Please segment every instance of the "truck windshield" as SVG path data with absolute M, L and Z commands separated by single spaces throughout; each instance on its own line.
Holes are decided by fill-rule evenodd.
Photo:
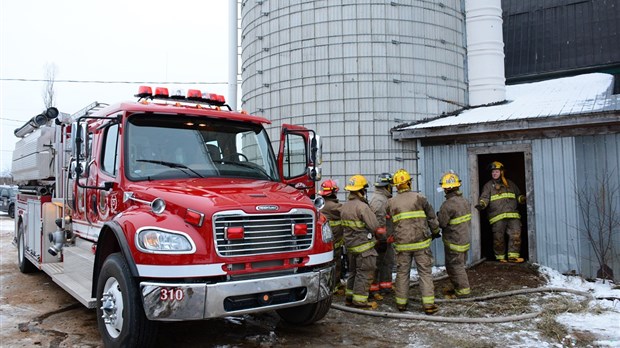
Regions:
M 204 118 L 149 114 L 138 114 L 130 117 L 127 124 L 124 141 L 124 160 L 126 176 L 132 181 L 208 177 L 234 177 L 278 181 L 278 177 L 275 158 L 267 134 L 261 125 L 242 122 Z

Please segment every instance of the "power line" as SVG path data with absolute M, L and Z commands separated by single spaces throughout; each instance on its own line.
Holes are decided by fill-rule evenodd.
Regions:
M 165 84 L 184 85 L 195 85 L 199 84 L 214 85 L 227 85 L 229 82 L 186 82 L 164 81 L 114 81 L 92 80 L 67 80 L 54 80 L 53 83 L 81 83 L 104 84 L 160 84 L 167 85 Z M 49 80 L 43 79 L 10 78 L 0 78 L 0 81 L 6 81 L 29 82 L 49 82 Z

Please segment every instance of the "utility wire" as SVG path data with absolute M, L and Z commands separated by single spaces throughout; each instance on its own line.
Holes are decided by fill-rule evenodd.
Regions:
M 66 79 L 64 80 L 55 80 L 52 82 L 59 83 L 83 83 L 106 84 L 164 84 L 187 85 L 205 84 L 210 85 L 227 85 L 229 82 L 186 82 L 164 81 L 114 81 L 92 80 L 72 80 Z M 7 81 L 30 82 L 50 82 L 46 79 L 37 79 L 15 78 L 0 78 L 0 81 Z M 240 83 L 241 79 L 236 82 Z

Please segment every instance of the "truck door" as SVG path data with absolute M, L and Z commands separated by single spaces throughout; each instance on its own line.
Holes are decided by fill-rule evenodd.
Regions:
M 305 190 L 306 194 L 311 197 L 315 194 L 315 182 L 321 179 L 321 173 L 319 165 L 321 164 L 321 150 L 320 139 L 313 131 L 301 126 L 287 124 L 283 124 L 281 132 L 280 145 L 278 153 L 278 167 L 281 180 L 286 184 Z

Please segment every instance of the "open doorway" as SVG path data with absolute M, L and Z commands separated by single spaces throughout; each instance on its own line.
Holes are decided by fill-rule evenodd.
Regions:
M 517 186 L 522 194 L 526 194 L 526 164 L 524 152 L 508 152 L 504 153 L 486 153 L 477 155 L 478 179 L 478 193 L 482 192 L 482 188 L 491 178 L 491 172 L 488 166 L 494 161 L 499 161 L 504 165 L 506 178 L 512 180 Z M 479 213 L 480 219 L 480 248 L 481 256 L 489 260 L 495 260 L 493 248 L 493 238 L 486 211 Z M 518 209 L 521 219 L 522 226 L 521 231 L 521 243 L 520 254 L 526 261 L 530 259 L 528 240 L 528 231 L 527 210 L 525 205 L 519 204 Z M 476 199 L 474 205 L 479 201 Z

